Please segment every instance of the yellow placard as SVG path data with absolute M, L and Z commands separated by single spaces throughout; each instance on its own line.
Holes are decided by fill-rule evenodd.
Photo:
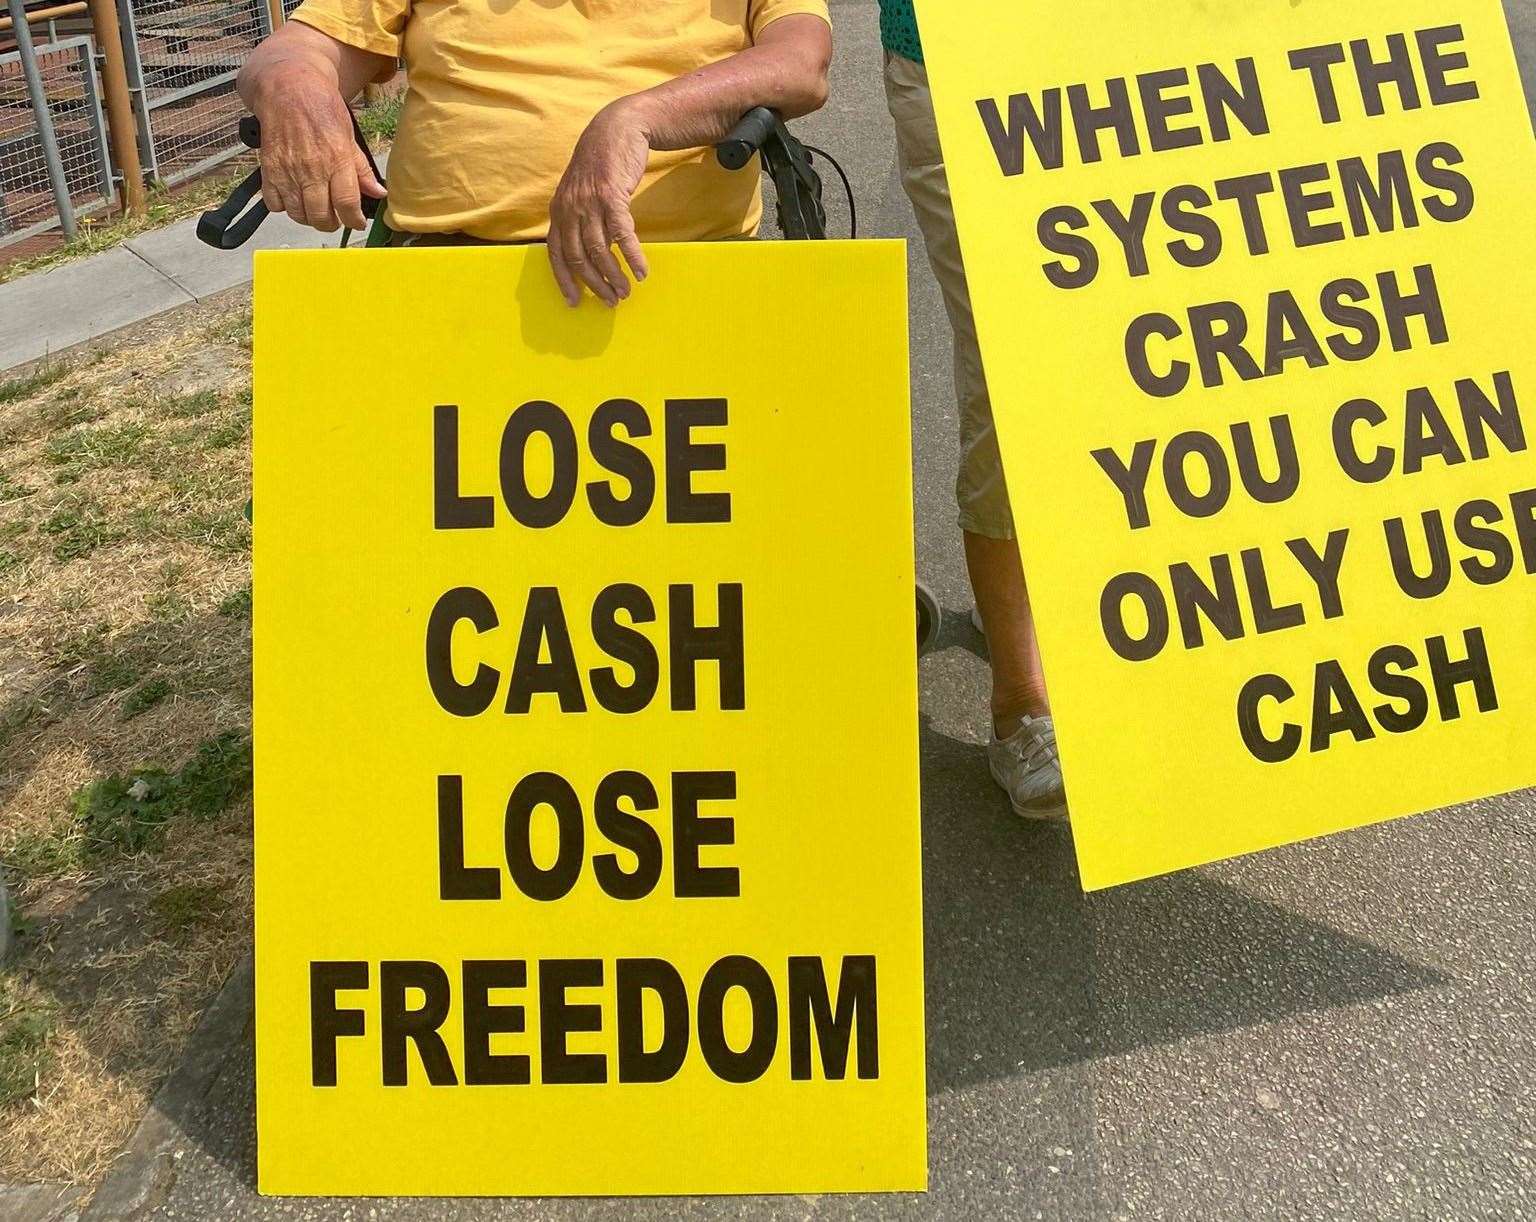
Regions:
M 653 246 L 650 278 L 621 309 L 561 303 L 542 248 L 258 254 L 255 293 L 255 619 L 257 1084 L 260 1189 L 269 1193 L 340 1194 L 647 1194 L 921 1189 L 926 1176 L 914 607 L 903 244 L 871 242 Z
M 1536 783 L 1536 465 L 1527 444 L 1536 428 L 1536 362 L 1528 335 L 1536 302 L 1536 156 L 1510 39 L 1498 0 L 1082 1 L 1060 16 L 1012 0 L 922 1 L 919 16 L 979 332 L 1059 737 L 1083 884 L 1096 888 Z

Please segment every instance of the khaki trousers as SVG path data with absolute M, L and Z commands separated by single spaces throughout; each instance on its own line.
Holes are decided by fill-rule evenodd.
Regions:
M 926 70 L 922 65 L 888 52 L 885 57 L 885 84 L 889 110 L 895 124 L 902 183 L 916 215 L 931 266 L 942 293 L 954 336 L 954 381 L 960 423 L 960 459 L 957 486 L 960 527 L 967 532 L 997 539 L 1014 538 L 1013 518 L 999 452 L 989 394 L 986 385 Z

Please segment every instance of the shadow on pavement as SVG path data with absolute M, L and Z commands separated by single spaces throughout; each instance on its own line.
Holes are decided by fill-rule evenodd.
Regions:
M 937 1092 L 1197 1036 L 1223 1032 L 1443 984 L 1445 975 L 1248 895 L 1194 871 L 1087 897 L 1080 890 L 1069 832 L 1016 820 L 988 776 L 984 748 L 937 733 L 925 721 L 922 737 L 929 1089 Z

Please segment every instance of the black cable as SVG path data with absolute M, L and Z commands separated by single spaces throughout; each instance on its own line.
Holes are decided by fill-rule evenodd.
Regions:
M 857 239 L 857 218 L 855 198 L 851 186 L 850 180 L 837 160 L 824 150 L 815 146 L 804 144 L 806 150 L 823 158 L 833 166 L 842 182 L 848 203 L 850 215 L 850 239 Z

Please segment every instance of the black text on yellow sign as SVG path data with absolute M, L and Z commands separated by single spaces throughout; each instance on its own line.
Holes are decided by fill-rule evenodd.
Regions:
M 1536 371 L 1524 334 L 1536 304 L 1536 167 L 1528 113 L 1498 0 L 1215 4 L 1194 0 L 1148 7 L 1096 0 L 1045 39 L 1018 5 L 922 6 L 923 31 L 989 381 L 1046 663 L 1085 884 L 1102 886 L 1536 782 L 1536 597 L 1536 466 L 1528 446 Z
M 272 1192 L 549 1194 L 871 1190 L 919 1187 L 925 1181 L 918 855 L 902 254 L 899 245 L 656 247 L 653 278 L 621 312 L 564 309 L 536 250 L 263 256 L 257 282 L 258 1109 L 261 1186 Z M 378 350 L 340 348 L 313 316 L 340 315 L 360 296 L 411 321 L 412 343 Z M 855 379 L 844 358 L 857 316 L 866 360 Z M 756 340 L 763 317 L 785 319 L 772 345 Z M 871 695 L 891 715 L 868 719 Z

